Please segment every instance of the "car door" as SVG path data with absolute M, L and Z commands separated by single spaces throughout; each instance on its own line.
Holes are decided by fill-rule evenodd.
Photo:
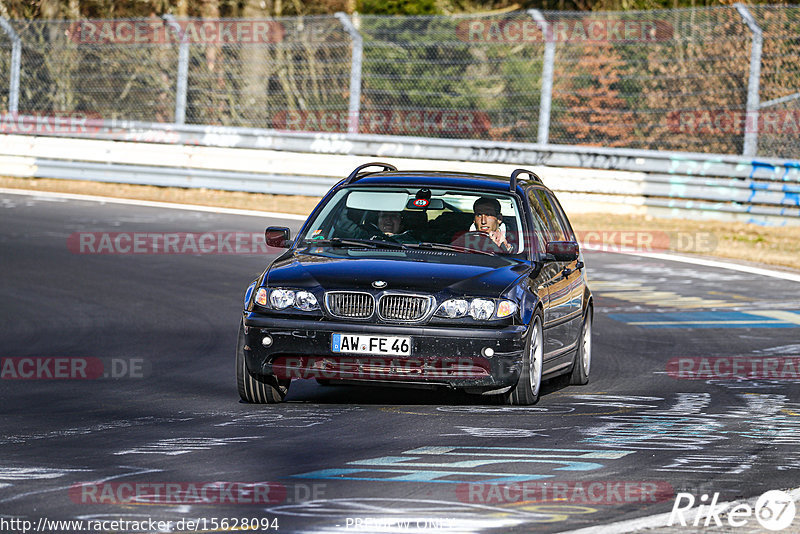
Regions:
M 580 320 L 580 302 L 576 303 L 574 299 L 574 285 L 581 273 L 575 274 L 576 268 L 575 262 L 555 261 L 546 261 L 543 266 L 540 275 L 540 285 L 548 292 L 544 308 L 543 326 L 545 331 L 544 340 L 544 360 L 546 373 L 571 364 L 570 355 L 576 341 L 579 327 L 576 323 Z M 554 199 L 545 189 L 531 188 L 528 192 L 528 198 L 534 217 L 540 218 L 543 229 L 543 236 L 545 242 L 568 241 L 575 238 L 566 232 L 558 213 Z M 540 249 L 544 251 L 544 243 Z
M 568 290 L 570 297 L 569 310 L 571 326 L 570 331 L 570 339 L 577 343 L 581 331 L 582 321 L 583 300 L 585 295 L 585 280 L 582 263 L 579 258 L 570 262 L 565 266 L 566 270 L 562 271 L 568 284 Z M 560 203 L 552 192 L 545 190 L 557 217 L 557 221 L 561 228 L 566 241 L 577 242 L 577 239 L 566 215 Z

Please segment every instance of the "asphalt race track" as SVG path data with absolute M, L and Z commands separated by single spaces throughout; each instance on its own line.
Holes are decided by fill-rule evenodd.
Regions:
M 26 520 L 43 532 L 77 532 L 80 525 L 53 525 L 52 520 L 127 520 L 127 526 L 105 524 L 104 532 L 203 532 L 241 529 L 243 519 L 258 520 L 260 532 L 560 532 L 589 528 L 598 532 L 623 532 L 650 525 L 654 515 L 669 514 L 679 493 L 691 494 L 696 504 L 752 499 L 769 490 L 794 490 L 800 479 L 800 282 L 627 254 L 586 252 L 588 271 L 596 302 L 591 384 L 581 387 L 549 383 L 539 403 L 531 407 L 500 407 L 452 392 L 321 385 L 312 380 L 295 381 L 284 405 L 249 405 L 239 402 L 235 386 L 234 351 L 243 291 L 266 263 L 264 254 L 80 254 L 77 232 L 241 232 L 261 235 L 268 224 L 288 224 L 296 232 L 298 221 L 0 193 L 0 348 L 0 533 L 17 533 Z M 768 532 L 751 516 L 734 529 L 723 514 L 724 528 L 708 528 L 713 532 Z M 686 496 L 681 497 L 689 526 L 660 527 L 648 532 L 696 532 Z M 799 514 L 783 532 L 800 532 Z M 737 379 L 744 369 L 754 369 L 755 377 Z

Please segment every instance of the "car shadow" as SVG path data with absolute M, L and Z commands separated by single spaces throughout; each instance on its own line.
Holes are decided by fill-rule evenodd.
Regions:
M 295 379 L 292 383 L 285 401 L 291 403 L 382 405 L 497 405 L 497 401 L 487 396 L 468 394 L 462 391 L 443 387 L 434 389 L 394 386 L 381 386 L 338 384 L 335 380 L 323 385 L 312 379 Z M 540 400 L 569 386 L 569 375 L 563 375 L 542 383 L 540 394 Z

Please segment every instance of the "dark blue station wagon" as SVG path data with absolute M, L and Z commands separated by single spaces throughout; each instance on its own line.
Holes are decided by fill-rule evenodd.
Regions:
M 293 379 L 314 378 L 320 382 L 459 389 L 497 403 L 527 405 L 537 402 L 543 380 L 566 374 L 573 385 L 588 383 L 591 359 L 592 297 L 585 278 L 583 258 L 571 226 L 556 197 L 534 173 L 520 168 L 507 177 L 450 172 L 400 171 L 388 164 L 374 163 L 359 167 L 333 187 L 315 208 L 293 241 L 288 228 L 268 227 L 265 237 L 269 246 L 285 249 L 246 290 L 236 355 L 237 386 L 241 399 L 251 403 L 282 402 Z

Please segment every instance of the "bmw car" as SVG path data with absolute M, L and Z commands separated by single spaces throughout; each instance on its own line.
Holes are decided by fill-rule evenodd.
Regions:
M 360 166 L 326 193 L 293 240 L 288 227 L 268 227 L 265 233 L 266 243 L 280 253 L 246 289 L 236 352 L 236 371 L 239 396 L 248 403 L 274 403 L 283 401 L 293 379 L 315 379 L 323 384 L 346 384 L 459 389 L 493 403 L 527 405 L 538 402 L 542 381 L 566 374 L 571 384 L 587 384 L 591 367 L 592 295 L 587 284 L 584 261 L 572 227 L 556 197 L 531 170 L 517 169 L 509 177 L 438 171 L 400 171 L 384 162 Z

